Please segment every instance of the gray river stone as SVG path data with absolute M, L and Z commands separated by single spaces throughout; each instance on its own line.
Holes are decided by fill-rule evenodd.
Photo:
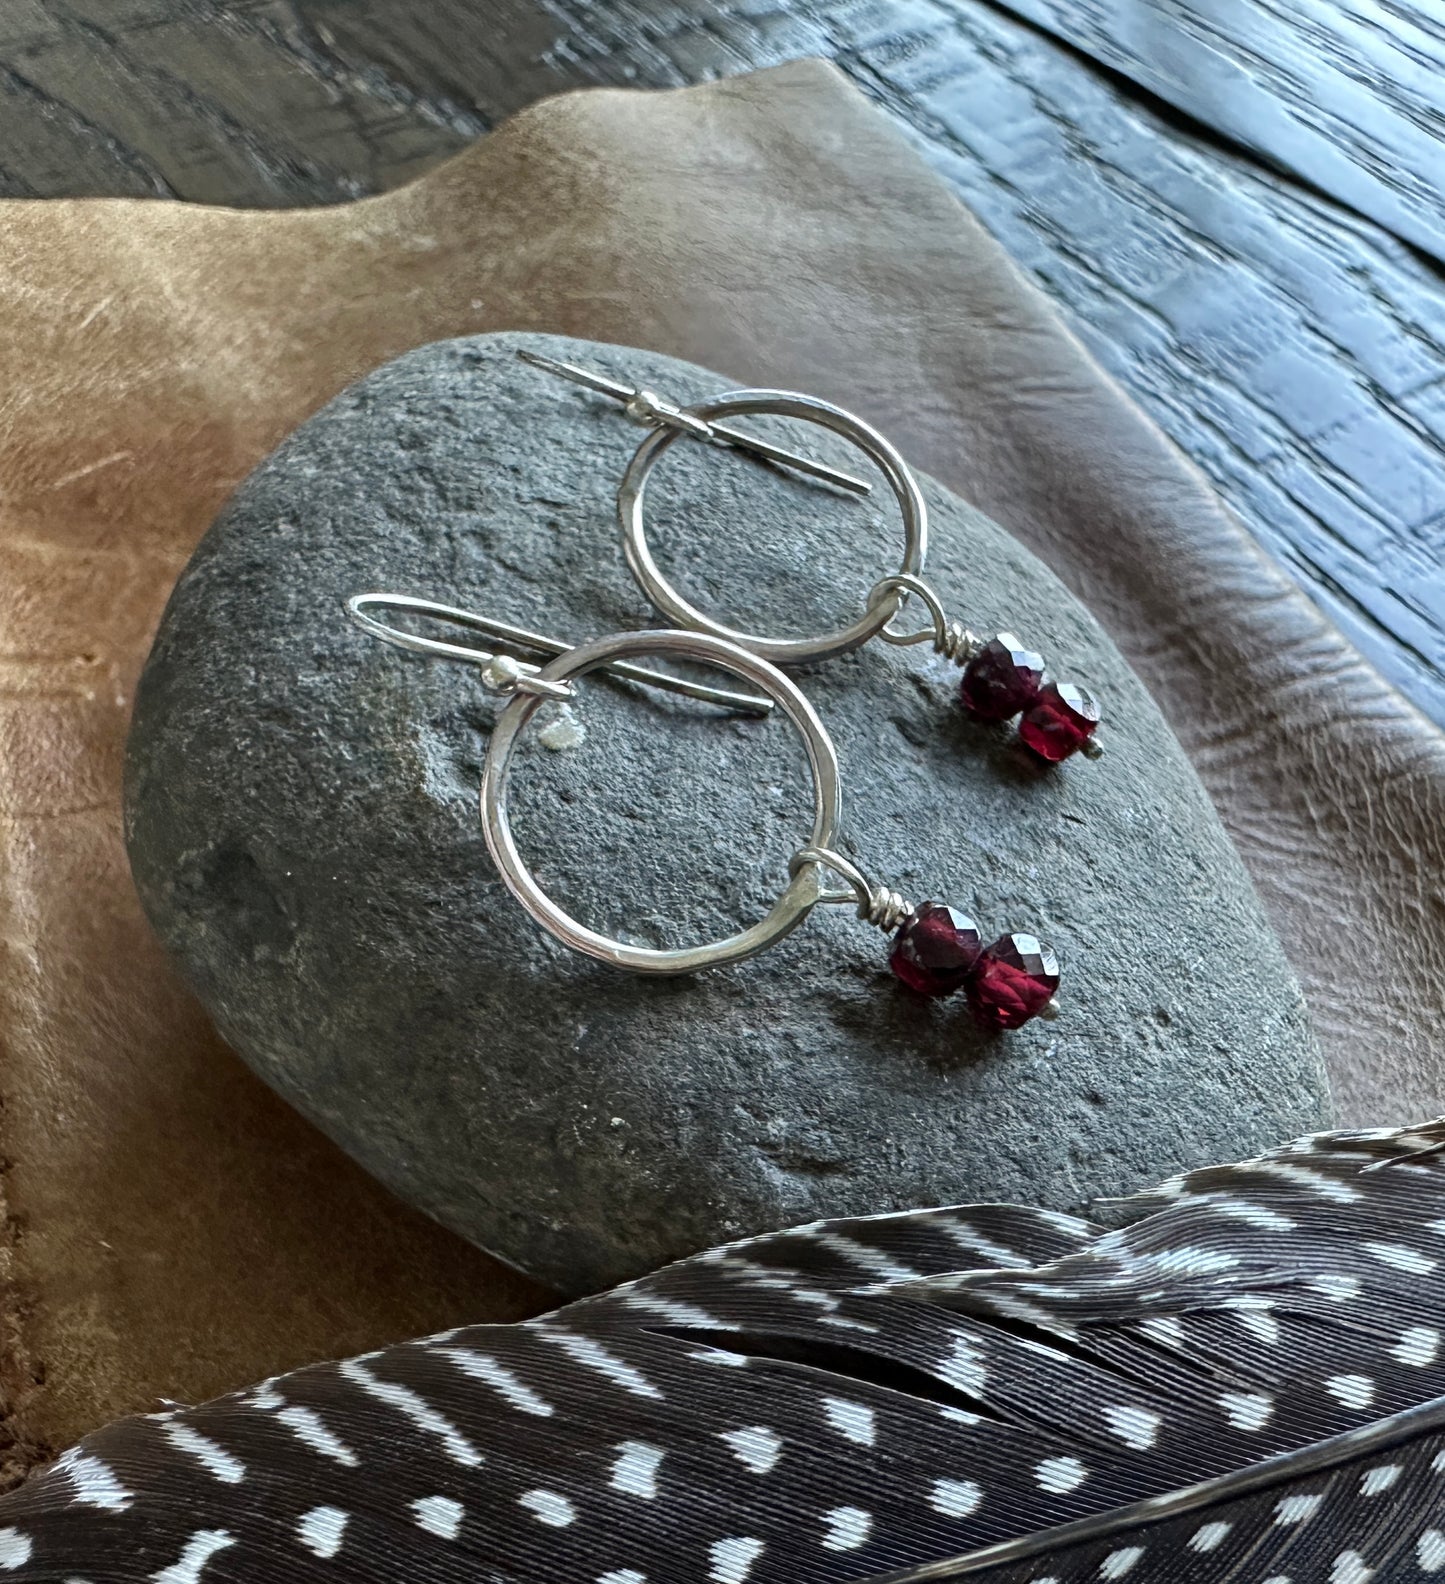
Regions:
M 346 595 L 374 588 L 423 594 L 577 640 L 659 623 L 628 577 L 615 522 L 614 487 L 639 434 L 612 405 L 516 360 L 518 345 L 539 346 L 689 400 L 728 384 L 704 370 L 643 351 L 502 334 L 420 348 L 363 379 L 293 434 L 238 490 L 179 581 L 140 687 L 129 749 L 127 815 L 131 862 L 148 914 L 224 1034 L 262 1076 L 393 1189 L 476 1242 L 566 1291 L 593 1289 L 737 1235 L 814 1218 L 980 1198 L 1079 1210 L 1180 1168 L 1249 1154 L 1328 1119 L 1326 1084 L 1295 982 L 1215 811 L 1147 692 L 1090 616 L 1038 560 L 967 504 L 925 480 L 934 525 L 929 572 L 951 610 L 979 630 L 1015 629 L 1104 702 L 1108 755 L 1043 772 L 1025 763 L 1008 730 L 971 725 L 953 702 L 958 672 L 926 649 L 867 648 L 798 674 L 834 736 L 843 770 L 845 848 L 908 896 L 961 904 L 989 931 L 1037 927 L 1065 961 L 1061 1019 L 989 1039 L 974 1028 L 961 1001 L 916 999 L 887 973 L 887 941 L 844 908 L 820 908 L 780 945 L 749 962 L 683 979 L 641 978 L 573 953 L 535 927 L 495 874 L 478 824 L 478 775 L 497 706 L 470 669 L 408 656 L 362 635 L 342 613 Z M 521 848 L 553 896 L 589 924 L 638 942 L 675 945 L 715 938 L 764 913 L 811 821 L 808 769 L 792 728 L 596 679 L 527 741 L 514 774 L 512 820 Z M 675 445 L 648 492 L 657 555 L 689 596 L 755 630 L 795 634 L 839 625 L 898 553 L 901 538 L 886 488 L 866 505 L 703 445 Z M 802 435 L 814 454 L 851 455 L 815 429 Z

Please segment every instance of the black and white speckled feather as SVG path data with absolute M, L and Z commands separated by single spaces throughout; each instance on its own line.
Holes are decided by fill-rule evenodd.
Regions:
M 1051 1213 L 988 1205 L 822 1223 L 725 1247 L 524 1325 L 470 1327 L 340 1363 L 314 1366 L 206 1405 L 124 1421 L 94 1435 L 0 1504 L 0 1580 L 31 1584 L 396 1584 L 832 1584 L 889 1574 L 1021 1584 L 1226 1584 L 1375 1584 L 1445 1575 L 1445 1121 L 1410 1131 L 1319 1135 L 1251 1163 L 1193 1173 L 1114 1209 L 1112 1230 Z

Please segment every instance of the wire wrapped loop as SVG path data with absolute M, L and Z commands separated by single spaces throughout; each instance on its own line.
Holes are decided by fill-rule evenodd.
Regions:
M 817 899 L 824 903 L 856 903 L 858 918 L 887 933 L 892 933 L 915 909 L 899 892 L 870 880 L 852 861 L 830 848 L 811 846 L 799 850 L 789 862 L 790 877 L 795 877 L 805 865 L 816 864 L 831 870 L 847 883 L 847 891 L 822 892 Z
M 876 885 L 870 892 L 865 905 L 860 900 L 859 917 L 884 932 L 891 934 L 907 919 L 915 909 L 899 892 Z
M 888 643 L 905 648 L 930 641 L 935 652 L 960 666 L 964 665 L 980 650 L 981 642 L 977 635 L 961 623 L 948 618 L 936 593 L 923 579 L 905 573 L 882 579 L 869 591 L 868 608 L 872 610 L 891 594 L 901 592 L 917 596 L 925 605 L 931 620 L 931 625 L 911 633 L 897 632 L 887 625 L 880 629 L 879 635 Z

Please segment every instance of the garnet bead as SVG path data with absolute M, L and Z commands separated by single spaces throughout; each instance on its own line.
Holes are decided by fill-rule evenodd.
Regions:
M 1032 752 L 1049 763 L 1057 763 L 1084 747 L 1096 730 L 1100 719 L 1100 707 L 1087 691 L 1071 683 L 1051 684 L 1044 687 L 1033 707 L 1024 716 L 1019 727 L 1020 738 Z
M 1001 633 L 984 645 L 965 667 L 960 686 L 960 697 L 964 707 L 974 718 L 987 722 L 1002 722 L 1030 707 L 1038 699 L 1044 680 L 1044 661 L 1040 655 L 1024 648 L 1019 639 L 1010 633 Z
M 1003 1030 L 1015 1029 L 1041 1013 L 1052 998 L 1060 982 L 1059 964 L 1052 948 L 1027 932 L 1006 934 L 982 952 L 968 987 L 969 999 L 977 1020 L 988 1028 Z
M 897 930 L 889 959 L 890 970 L 909 988 L 932 997 L 953 993 L 964 985 L 982 954 L 982 938 L 973 920 L 950 906 L 927 901 L 916 908 Z

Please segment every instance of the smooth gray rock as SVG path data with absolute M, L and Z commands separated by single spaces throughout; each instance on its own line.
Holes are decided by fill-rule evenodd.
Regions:
M 1014 628 L 1105 703 L 1108 757 L 1041 773 L 1024 762 L 1008 731 L 972 726 L 952 703 L 958 673 L 923 649 L 868 648 L 799 675 L 835 735 L 844 777 L 846 843 L 865 867 L 917 900 L 937 896 L 973 910 L 987 930 L 1038 926 L 1065 959 L 1062 1019 L 991 1039 L 975 1031 L 961 1001 L 919 1001 L 886 972 L 887 941 L 841 908 L 824 908 L 764 957 L 685 980 L 640 979 L 571 953 L 534 927 L 494 874 L 479 827 L 476 785 L 495 704 L 468 669 L 411 658 L 361 635 L 342 614 L 346 595 L 367 588 L 420 593 L 578 639 L 657 623 L 627 575 L 614 519 L 614 486 L 639 435 L 612 406 L 516 361 L 514 347 L 535 343 L 687 400 L 728 383 L 697 368 L 635 351 L 503 334 L 423 348 L 368 376 L 295 433 L 243 486 L 205 539 L 173 595 L 137 698 L 126 798 L 131 861 L 148 913 L 226 1036 L 264 1077 L 395 1190 L 480 1244 L 569 1292 L 598 1287 L 738 1234 L 812 1218 L 975 1198 L 1078 1208 L 1188 1166 L 1245 1155 L 1328 1120 L 1326 1084 L 1291 974 L 1211 805 L 1139 680 L 1058 580 L 998 528 L 934 484 L 931 576 L 953 612 L 981 631 Z M 792 729 L 597 680 L 575 707 L 586 741 L 550 751 L 533 739 L 514 778 L 513 823 L 525 853 L 561 903 L 599 928 L 660 945 L 712 938 L 763 912 L 808 828 L 809 783 Z M 676 445 L 649 493 L 658 554 L 690 595 L 756 629 L 798 633 L 837 624 L 899 552 L 891 498 L 863 505 L 700 445 Z M 849 454 L 808 430 L 814 453 Z

